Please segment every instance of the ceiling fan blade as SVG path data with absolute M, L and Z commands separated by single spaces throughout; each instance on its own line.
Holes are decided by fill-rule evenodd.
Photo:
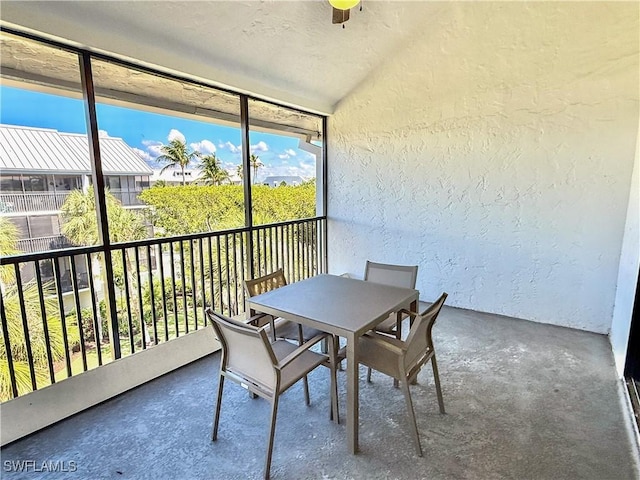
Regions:
M 340 24 L 345 22 L 349 20 L 350 10 L 342 10 L 334 8 L 333 7 L 332 18 L 332 23 L 335 24 Z

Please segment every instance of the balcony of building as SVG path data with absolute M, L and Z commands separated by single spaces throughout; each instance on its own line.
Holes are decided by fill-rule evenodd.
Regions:
M 81 312 L 67 323 L 63 362 L 43 361 L 44 379 L 29 362 L 18 366 L 2 409 L 3 460 L 73 462 L 79 477 L 159 478 L 243 478 L 260 476 L 269 415 L 265 404 L 237 388 L 225 399 L 220 442 L 211 445 L 209 438 L 219 352 L 203 317 L 205 304 L 231 316 L 243 314 L 242 278 L 283 266 L 291 282 L 324 272 L 361 275 L 366 260 L 420 265 L 417 287 L 425 301 L 446 290 L 450 299 L 435 331 L 448 414 L 438 414 L 430 372 L 423 370 L 414 389 L 425 458 L 415 457 L 406 426 L 401 396 L 382 375 L 361 387 L 361 454 L 347 455 L 344 428 L 327 422 L 327 382 L 322 370 L 312 377 L 312 407 L 305 408 L 299 387 L 286 394 L 277 430 L 273 475 L 282 478 L 637 478 L 637 434 L 630 391 L 640 377 L 638 313 L 638 171 L 639 4 L 630 3 L 367 2 L 363 13 L 353 10 L 345 29 L 318 21 L 332 14 L 327 2 L 222 2 L 158 9 L 152 21 L 143 4 L 75 4 L 70 10 L 40 1 L 37 8 L 10 1 L 2 10 L 14 27 L 91 47 L 80 54 L 86 61 L 93 52 L 118 50 L 118 57 L 133 58 L 203 82 L 153 102 L 143 95 L 161 88 L 142 88 L 119 97 L 115 89 L 128 83 L 103 77 L 98 93 L 115 102 L 132 101 L 157 108 L 242 124 L 248 156 L 251 108 L 262 101 L 242 96 L 242 112 L 221 112 L 222 102 L 204 106 L 214 80 L 307 110 L 326 114 L 323 187 L 325 208 L 319 218 L 111 245 L 111 261 L 126 273 L 113 288 L 113 305 L 104 306 L 90 296 L 113 282 L 103 280 L 105 250 L 97 246 L 2 260 L 2 266 L 31 263 L 38 299 L 50 294 L 60 311 Z M 82 312 L 79 299 L 80 265 L 86 266 L 91 312 Z M 71 304 L 61 299 L 62 263 L 72 281 Z M 37 305 L 35 317 L 21 315 L 23 331 L 49 307 Z M 97 55 L 98 64 L 107 74 L 116 63 Z M 100 308 L 113 308 L 108 324 L 100 324 Z M 36 272 L 51 271 L 53 283 L 45 286 Z M 88 18 L 107 19 L 91 30 L 84 24 Z M 132 84 L 144 75 L 128 64 Z M 259 117 L 253 125 L 264 130 L 274 125 Z M 158 16 L 165 18 L 165 29 L 156 29 Z M 340 377 L 341 401 L 344 408 L 344 377 Z
M 56 212 L 59 211 L 71 192 L 26 192 L 24 193 L 6 193 L 0 194 L 0 206 L 2 213 Z

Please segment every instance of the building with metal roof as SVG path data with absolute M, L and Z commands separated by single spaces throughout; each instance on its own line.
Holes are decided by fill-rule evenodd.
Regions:
M 9 125 L 0 125 L 0 173 L 38 173 L 42 172 L 55 173 L 62 172 L 66 173 L 91 174 L 88 140 L 86 135 L 60 132 L 58 130 Z M 152 175 L 152 169 L 120 138 L 100 136 L 99 140 L 103 170 L 104 174 L 133 175 Z
M 56 130 L 3 124 L 0 128 L 0 215 L 8 217 L 18 227 L 19 233 L 18 249 L 24 252 L 46 251 L 71 246 L 62 234 L 59 218 L 60 209 L 72 190 L 87 188 L 91 183 L 92 174 L 88 140 L 87 135 L 62 132 Z M 140 208 L 143 204 L 138 198 L 139 193 L 150 185 L 149 179 L 154 172 L 122 138 L 101 136 L 99 140 L 105 184 L 122 205 L 129 208 Z

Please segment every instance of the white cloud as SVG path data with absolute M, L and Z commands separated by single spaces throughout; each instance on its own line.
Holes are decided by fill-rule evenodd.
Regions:
M 291 157 L 297 155 L 295 151 L 292 149 L 288 149 L 284 151 L 286 152 L 285 153 Z
M 290 158 L 290 155 L 285 153 L 286 154 L 279 154 L 278 157 L 279 159 L 286 160 Z
M 190 144 L 191 148 L 201 153 L 206 154 L 212 154 L 216 152 L 216 148 L 214 144 L 210 141 L 205 139 L 199 142 Z
M 182 142 L 186 142 L 186 138 L 185 137 L 179 130 L 175 129 L 171 129 L 167 137 L 168 141 L 172 141 L 176 139 L 180 140 Z
M 315 165 L 301 163 L 297 165 L 288 165 L 284 164 L 275 166 L 271 165 L 265 166 L 259 173 L 259 177 L 264 178 L 271 176 L 299 176 L 306 180 L 314 178 L 316 174 Z
M 143 160 L 148 161 L 152 161 L 156 158 L 153 156 L 148 152 L 132 146 L 132 150 Z
M 269 149 L 268 145 L 263 141 L 261 141 L 256 144 L 250 146 L 250 152 L 253 154 L 257 152 L 267 152 Z
M 103 130 L 99 129 L 99 137 L 106 138 L 110 137 L 110 136 L 106 130 Z
M 151 158 L 155 158 L 163 154 L 161 147 L 164 146 L 160 143 L 155 143 L 157 144 L 151 144 L 147 146 L 147 152 L 153 157 Z
M 232 153 L 240 153 L 241 151 L 241 145 L 237 146 L 230 142 L 231 141 L 227 141 L 223 143 L 221 141 L 218 146 L 218 147 L 222 149 L 227 149 Z

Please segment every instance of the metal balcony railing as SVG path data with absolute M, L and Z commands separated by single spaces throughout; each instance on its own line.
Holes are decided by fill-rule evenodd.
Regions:
M 60 210 L 64 202 L 71 192 L 39 192 L 37 193 L 30 192 L 26 193 L 20 193 L 0 194 L 0 213 L 15 213 L 49 211 L 56 211 Z
M 108 249 L 102 246 L 80 247 L 0 258 L 2 285 L 0 296 L 1 343 L 0 349 L 0 394 L 3 402 L 133 353 L 176 338 L 207 325 L 205 310 L 208 306 L 231 317 L 244 312 L 243 280 L 251 275 L 258 276 L 282 267 L 289 281 L 294 282 L 326 271 L 326 217 L 312 218 L 256 227 L 115 244 Z M 113 272 L 113 283 L 104 280 L 106 253 L 110 253 Z M 115 308 L 107 304 L 107 298 L 115 298 Z
M 27 192 L 25 193 L 6 193 L 0 194 L 0 213 L 21 213 L 51 211 L 59 211 L 67 198 L 71 192 Z M 137 196 L 144 190 L 138 189 L 129 191 L 117 189 L 110 192 L 125 206 L 136 206 L 145 204 Z
M 44 252 L 52 250 L 57 250 L 65 248 L 73 247 L 73 245 L 64 235 L 55 235 L 49 236 L 18 240 L 16 247 L 19 250 L 26 253 Z

